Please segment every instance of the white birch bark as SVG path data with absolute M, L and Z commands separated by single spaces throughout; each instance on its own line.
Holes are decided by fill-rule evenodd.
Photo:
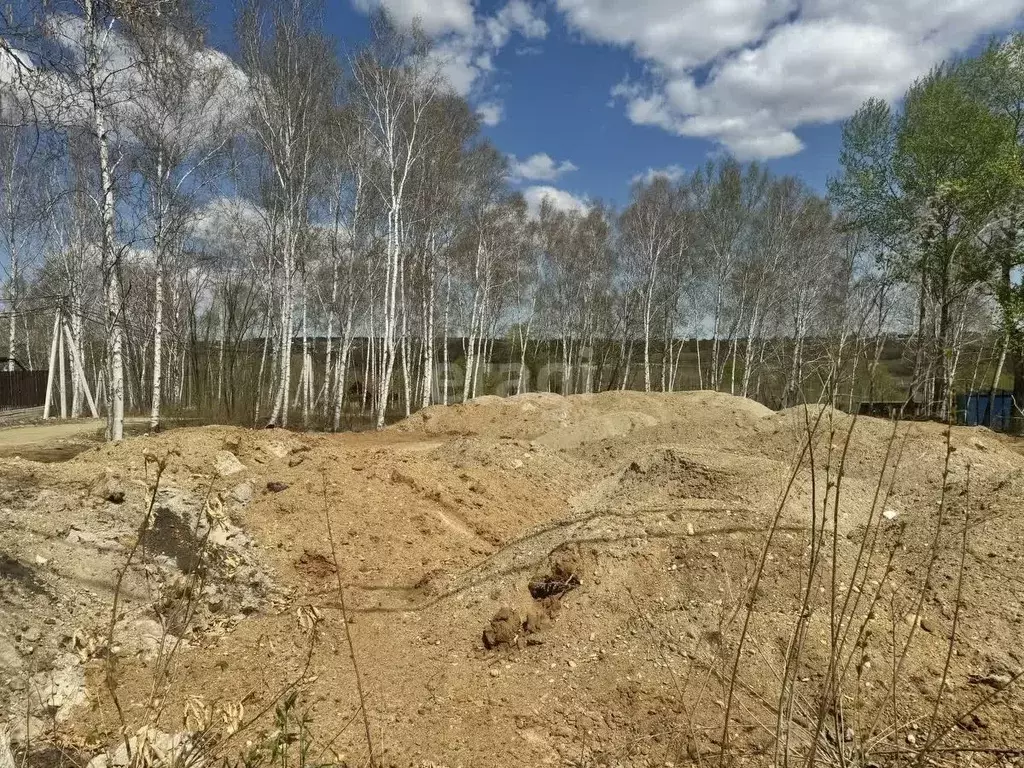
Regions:
M 94 0 L 84 0 L 86 32 L 86 73 L 96 143 L 101 192 L 100 205 L 102 225 L 101 264 L 105 306 L 105 325 L 109 379 L 107 390 L 108 411 L 107 438 L 115 442 L 123 439 L 124 405 L 123 317 L 119 279 L 120 265 L 116 241 L 114 184 L 107 126 L 106 108 L 99 69 L 101 50 L 101 28 Z
M 159 428 L 162 391 L 163 367 L 163 337 L 164 291 L 164 270 L 162 260 L 158 255 L 154 291 L 153 367 L 152 374 L 151 407 L 149 427 L 151 432 Z M 156 245 L 158 253 L 161 246 Z

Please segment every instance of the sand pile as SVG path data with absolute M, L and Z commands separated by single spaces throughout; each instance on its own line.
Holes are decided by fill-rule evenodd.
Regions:
M 804 756 L 815 741 L 825 756 L 883 762 L 935 740 L 944 747 L 1003 748 L 1024 730 L 1016 685 L 1024 599 L 1020 579 L 1024 458 L 1012 441 L 981 429 L 952 429 L 931 423 L 894 427 L 888 422 L 800 408 L 776 414 L 752 402 L 712 392 L 667 395 L 617 393 L 565 398 L 556 395 L 486 398 L 448 409 L 434 407 L 379 434 L 322 436 L 215 428 L 182 430 L 94 451 L 61 465 L 5 462 L 5 550 L 22 591 L 4 595 L 2 650 L 20 665 L 0 682 L 25 679 L 33 664 L 20 625 L 39 626 L 40 647 L 51 642 L 49 596 L 33 598 L 33 587 L 71 594 L 67 615 L 99 632 L 105 592 L 33 564 L 36 550 L 74 522 L 82 536 L 118 544 L 103 556 L 116 563 L 147 498 L 145 453 L 170 456 L 166 482 L 181 493 L 181 512 L 154 526 L 142 569 L 163 563 L 183 574 L 198 567 L 179 521 L 214 497 L 232 532 L 209 568 L 225 607 L 202 615 L 240 616 L 217 626 L 203 617 L 178 655 L 160 716 L 150 724 L 145 705 L 155 669 L 143 650 L 123 653 L 119 684 L 129 720 L 181 735 L 200 700 L 217 712 L 259 712 L 293 690 L 331 760 L 360 764 L 366 756 L 337 585 L 341 581 L 381 765 L 681 765 L 709 760 L 721 750 L 725 709 L 730 712 L 729 749 L 746 762 L 772 764 L 780 742 Z M 78 653 L 84 689 L 53 737 L 90 754 L 117 741 L 118 723 L 102 680 L 103 653 Z M 236 608 L 229 567 L 266 576 L 258 603 Z M 159 611 L 139 580 L 125 620 L 158 620 Z M 834 659 L 842 657 L 842 706 L 822 704 Z M 908 641 L 893 705 L 891 661 Z M 58 556 L 84 566 L 85 554 L 69 550 Z M 819 422 L 807 449 L 807 418 Z M 120 504 L 109 500 L 109 490 L 125 492 Z M 841 463 L 840 501 L 833 498 Z

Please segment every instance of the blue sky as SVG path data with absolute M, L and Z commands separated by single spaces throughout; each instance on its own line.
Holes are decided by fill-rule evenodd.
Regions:
M 1024 0 L 478 0 L 324 0 L 327 30 L 345 46 L 356 44 L 368 35 L 368 13 L 382 4 L 400 24 L 417 18 L 437 40 L 437 59 L 453 86 L 486 116 L 484 131 L 513 161 L 517 184 L 529 197 L 550 194 L 567 207 L 597 197 L 620 205 L 627 199 L 630 180 L 653 169 L 690 170 L 723 152 L 766 162 L 774 171 L 797 175 L 820 192 L 836 167 L 840 121 L 871 95 L 895 101 L 912 81 L 942 59 L 969 51 L 991 37 L 1021 27 Z M 211 44 L 231 51 L 231 17 L 226 2 L 212 14 Z

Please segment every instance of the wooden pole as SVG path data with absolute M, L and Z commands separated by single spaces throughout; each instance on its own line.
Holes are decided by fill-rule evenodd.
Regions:
M 60 409 L 60 417 L 63 421 L 67 419 L 67 387 L 66 366 L 63 335 L 58 328 L 57 334 L 58 338 L 58 368 L 59 374 L 58 385 L 58 389 Z
M 96 375 L 97 381 L 97 401 L 106 402 L 106 389 L 105 372 L 101 367 Z
M 82 385 L 91 414 L 93 418 L 98 418 L 97 407 L 89 386 L 84 368 L 78 356 L 78 352 L 68 325 L 65 322 L 63 325 L 64 337 L 67 341 L 70 351 L 73 374 L 76 372 Z
M 49 419 L 50 404 L 52 395 L 58 340 L 58 336 L 60 321 L 60 312 L 55 313 L 54 328 L 51 344 L 46 392 L 44 405 L 43 420 Z

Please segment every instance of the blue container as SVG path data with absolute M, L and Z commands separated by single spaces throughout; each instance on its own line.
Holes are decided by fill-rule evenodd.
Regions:
M 1011 392 L 1004 390 L 997 390 L 992 393 L 987 391 L 968 393 L 957 397 L 958 420 L 962 424 L 968 426 L 989 426 L 994 430 L 1005 431 L 1010 428 L 1013 406 L 1013 398 Z

